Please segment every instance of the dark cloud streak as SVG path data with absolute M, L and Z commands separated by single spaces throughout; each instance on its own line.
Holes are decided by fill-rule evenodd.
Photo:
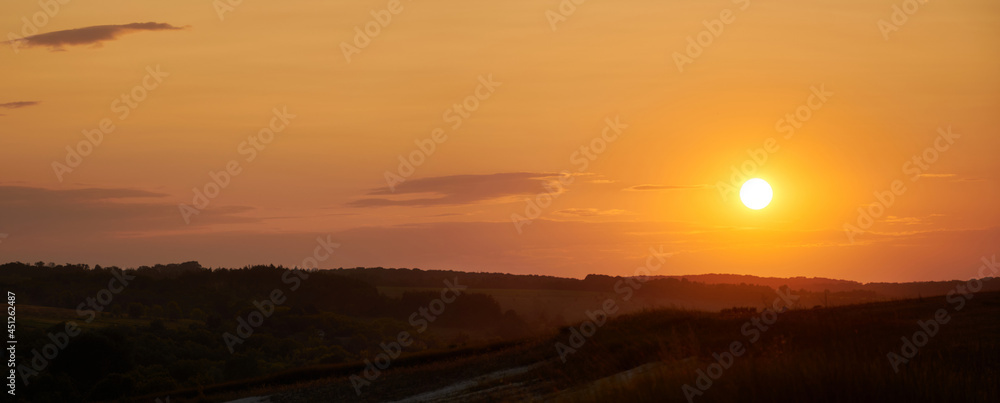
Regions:
M 36 187 L 0 185 L 0 228 L 7 232 L 36 236 L 48 239 L 67 237 L 114 236 L 161 231 L 182 230 L 186 228 L 175 204 L 169 201 L 169 195 L 137 189 L 125 188 L 103 188 L 49 189 Z M 260 220 L 238 215 L 252 209 L 244 206 L 213 206 L 213 213 L 208 220 L 202 220 L 199 225 L 254 222 Z
M 138 31 L 148 31 L 181 30 L 185 27 L 178 27 L 165 23 L 146 22 L 117 25 L 107 25 L 93 26 L 38 34 L 7 42 L 28 48 L 35 47 L 48 47 L 54 51 L 62 51 L 64 46 L 99 45 L 103 42 L 118 39 L 121 35 Z
M 0 108 L 13 109 L 23 108 L 26 107 L 38 105 L 41 102 L 37 101 L 17 101 L 15 102 L 0 103 Z
M 379 188 L 367 194 L 371 196 L 381 196 L 427 194 L 435 195 L 438 197 L 425 197 L 400 200 L 382 197 L 365 198 L 346 203 L 351 207 L 420 206 L 466 205 L 518 195 L 531 195 L 546 191 L 542 184 L 556 179 L 556 174 L 546 173 L 516 172 L 476 175 L 452 175 L 408 180 L 396 186 L 395 192 L 385 188 Z

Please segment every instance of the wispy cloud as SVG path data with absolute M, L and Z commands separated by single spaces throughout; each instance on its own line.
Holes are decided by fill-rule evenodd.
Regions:
M 614 209 L 602 210 L 594 208 L 570 208 L 556 211 L 556 214 L 571 216 L 584 217 L 612 216 L 624 214 L 626 210 Z
M 97 46 L 106 41 L 114 40 L 124 34 L 141 31 L 181 30 L 185 27 L 178 27 L 165 23 L 146 22 L 117 25 L 106 25 L 94 26 L 51 32 L 35 35 L 6 42 L 15 43 L 26 48 L 37 47 L 48 47 L 53 51 L 62 51 L 64 46 L 70 46 L 93 45 Z
M 668 185 L 646 184 L 642 184 L 629 187 L 624 189 L 626 191 L 657 191 L 670 190 L 693 189 L 710 188 L 710 185 Z
M 0 108 L 11 109 L 16 109 L 21 108 L 38 105 L 41 102 L 37 101 L 18 101 L 15 102 L 0 103 Z
M 429 206 L 472 204 L 520 195 L 531 195 L 545 191 L 544 183 L 556 180 L 556 174 L 546 173 L 516 172 L 475 175 L 457 175 L 415 179 L 409 180 L 396 186 L 394 192 L 386 188 L 379 188 L 368 193 L 369 196 L 379 196 L 359 199 L 348 203 L 350 207 L 418 206 Z
M 926 223 L 932 219 L 938 217 L 943 217 L 945 214 L 929 214 L 931 215 L 923 216 L 899 217 L 890 215 L 885 219 L 879 221 L 890 224 L 907 225 L 911 225 L 922 224 Z
M 186 228 L 177 213 L 177 205 L 169 201 L 169 195 L 133 188 L 99 188 L 53 189 L 25 186 L 0 185 L 0 211 L 4 212 L 0 220 L 0 228 L 21 234 L 53 238 L 63 237 L 105 235 L 120 236 L 161 231 L 179 230 Z M 256 219 L 237 215 L 247 211 L 251 207 L 237 206 L 219 206 L 215 213 L 203 225 L 222 223 L 237 223 L 259 221 Z
M 935 179 L 944 180 L 948 182 L 977 182 L 986 181 L 987 179 L 979 177 L 973 177 L 963 176 L 958 174 L 948 173 L 942 173 L 938 174 L 934 173 L 925 173 L 918 175 L 920 178 Z

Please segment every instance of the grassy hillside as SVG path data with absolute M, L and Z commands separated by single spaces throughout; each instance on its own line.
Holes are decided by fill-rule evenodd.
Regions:
M 901 373 L 919 368 L 912 378 L 895 374 L 885 354 L 900 349 L 900 337 L 918 331 L 917 321 L 933 318 L 937 309 L 953 309 L 957 302 L 943 297 L 898 301 L 872 290 L 818 292 L 782 287 L 797 298 L 773 306 L 784 312 L 768 330 L 748 328 L 776 298 L 776 289 L 765 285 L 700 283 L 682 279 L 640 279 L 592 275 L 582 280 L 486 273 L 377 269 L 309 272 L 306 281 L 285 281 L 297 272 L 269 265 L 233 270 L 208 270 L 191 263 L 141 268 L 125 272 L 84 266 L 0 265 L 0 285 L 17 293 L 18 368 L 31 383 L 20 389 L 19 401 L 151 401 L 169 394 L 172 402 L 193 401 L 220 402 L 243 396 L 275 395 L 275 401 L 381 401 L 416 397 L 420 400 L 503 401 L 537 398 L 556 400 L 603 400 L 613 393 L 684 401 L 683 384 L 698 386 L 699 370 L 710 371 L 714 352 L 722 355 L 734 340 L 744 342 L 746 353 L 738 357 L 719 379 L 703 379 L 692 400 L 728 399 L 758 392 L 756 384 L 770 387 L 792 381 L 810 385 L 803 393 L 830 387 L 830 394 L 854 388 L 867 396 L 879 391 L 928 397 L 946 388 L 995 395 L 995 388 L 972 388 L 996 377 L 997 293 L 1000 281 L 985 278 L 979 291 Z M 362 375 L 390 342 L 405 332 L 414 341 L 392 358 L 390 365 L 355 389 L 351 376 Z M 121 275 L 131 279 L 90 322 L 81 304 L 102 296 L 110 278 Z M 48 360 L 34 359 L 35 353 L 52 347 L 72 322 L 83 329 Z M 937 290 L 939 296 L 964 284 L 960 282 L 902 284 L 908 290 Z M 252 328 L 252 334 L 231 344 L 244 322 L 258 311 L 270 315 Z M 604 322 L 597 310 L 613 310 L 612 318 L 597 329 L 588 319 Z M 261 305 L 275 290 L 284 292 L 282 301 Z M 462 284 L 460 296 L 447 284 Z
M 422 364 L 392 366 L 358 396 L 346 375 L 294 384 L 259 388 L 254 394 L 271 395 L 274 402 L 335 401 L 377 401 L 394 400 L 424 394 L 440 401 L 516 401 L 530 398 L 557 401 L 589 401 L 688 402 L 681 388 L 686 384 L 698 390 L 692 402 L 752 401 L 799 401 L 822 402 L 849 401 L 936 401 L 997 402 L 1000 394 L 1000 292 L 973 294 L 958 311 L 956 298 L 938 297 L 821 309 L 790 310 L 779 315 L 773 325 L 758 333 L 740 331 L 754 316 L 723 318 L 716 314 L 673 311 L 652 311 L 622 316 L 609 321 L 562 363 L 554 343 L 569 343 L 570 327 L 550 336 L 490 353 L 452 356 Z M 902 336 L 912 337 L 920 328 L 917 321 L 928 321 L 942 308 L 950 318 L 907 364 L 900 364 L 896 373 L 887 356 L 891 351 L 902 355 Z M 699 373 L 718 361 L 712 355 L 729 351 L 733 342 L 741 342 L 746 350 L 705 390 L 697 387 Z

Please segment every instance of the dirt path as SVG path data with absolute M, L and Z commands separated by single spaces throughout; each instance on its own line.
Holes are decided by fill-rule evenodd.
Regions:
M 461 398 L 470 394 L 479 394 L 483 392 L 473 390 L 478 387 L 483 387 L 492 383 L 502 381 L 506 377 L 518 375 L 525 373 L 540 365 L 540 363 L 498 371 L 456 383 L 443 388 L 428 392 L 423 393 L 390 403 L 416 403 Z M 486 390 L 491 390 L 504 387 L 501 385 Z

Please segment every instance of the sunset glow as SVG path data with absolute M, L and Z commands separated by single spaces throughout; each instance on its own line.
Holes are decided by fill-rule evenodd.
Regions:
M 669 270 L 676 274 L 728 272 L 774 276 L 807 275 L 871 281 L 953 279 L 967 274 L 955 271 L 999 244 L 1000 148 L 1000 4 L 992 0 L 925 4 L 895 31 L 878 21 L 891 22 L 892 2 L 832 2 L 684 1 L 624 5 L 592 1 L 560 12 L 558 2 L 400 2 L 391 11 L 386 2 L 244 2 L 230 11 L 201 0 L 164 4 L 111 0 L 99 11 L 68 3 L 42 25 L 24 23 L 41 10 L 36 1 L 3 2 L 2 32 L 29 39 L 4 44 L 0 56 L 3 87 L 0 111 L 0 234 L 0 254 L 5 260 L 75 262 L 128 266 L 194 260 L 211 267 L 262 263 L 301 265 L 316 237 L 330 236 L 343 247 L 320 267 L 384 266 L 495 271 L 581 277 L 591 273 L 625 275 L 650 245 L 663 245 L 674 253 Z M 751 177 L 766 177 L 779 197 L 751 214 L 740 202 L 740 185 Z M 896 181 L 905 189 L 888 204 L 880 202 Z
M 1000 401 L 1000 185 L 1000 0 L 505 0 L 501 1 L 413 0 L 23 0 L 0 2 L 0 291 L 5 294 L 6 392 L 12 402 L 302 403 L 327 402 L 628 402 L 632 403 Z

